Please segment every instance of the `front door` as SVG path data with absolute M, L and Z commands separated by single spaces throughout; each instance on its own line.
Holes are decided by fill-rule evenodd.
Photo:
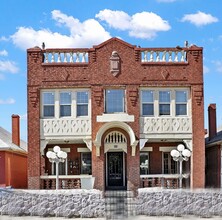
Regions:
M 125 188 L 125 172 L 124 153 L 122 152 L 107 152 L 107 166 L 106 171 L 107 169 L 106 184 L 106 188 L 109 189 L 121 189 Z

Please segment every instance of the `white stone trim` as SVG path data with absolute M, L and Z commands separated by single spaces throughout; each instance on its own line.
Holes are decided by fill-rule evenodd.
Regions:
M 110 122 L 114 121 L 125 122 L 133 122 L 135 121 L 134 116 L 135 115 L 129 115 L 125 113 L 115 113 L 117 114 L 113 113 L 115 114 L 108 114 L 98 115 L 97 118 L 97 122 Z
M 140 150 L 142 150 L 143 149 L 145 145 L 148 140 L 149 139 L 140 139 L 139 142 Z
M 136 140 L 134 132 L 131 127 L 127 124 L 123 122 L 113 121 L 114 122 L 109 122 L 105 124 L 101 127 L 97 133 L 96 138 L 93 143 L 96 147 L 96 155 L 99 156 L 100 156 L 100 152 L 101 142 L 102 136 L 108 129 L 116 127 L 116 128 L 120 128 L 127 132 L 130 138 L 130 146 L 133 148 L 135 148 L 133 151 L 132 149 L 132 154 L 134 154 L 136 148 L 138 141 Z
M 67 153 L 70 153 L 71 152 L 70 148 L 61 148 L 61 150 Z M 49 148 L 48 151 L 53 151 L 53 148 Z
M 143 147 L 141 151 L 142 152 L 152 152 L 153 151 L 153 147 Z
M 92 150 L 92 140 L 90 139 L 83 139 L 83 140 L 87 146 L 87 147 L 91 152 Z
M 183 141 L 188 149 L 192 152 L 193 147 L 192 140 L 192 139 L 188 140 L 183 140 Z
M 77 152 L 82 153 L 91 152 L 88 148 L 77 148 Z
M 159 151 L 164 152 L 172 152 L 170 151 L 177 148 L 177 146 L 176 146 L 172 147 L 159 147 Z
M 44 155 L 44 151 L 46 147 L 49 142 L 50 141 L 44 140 L 40 140 L 40 152 L 42 156 Z

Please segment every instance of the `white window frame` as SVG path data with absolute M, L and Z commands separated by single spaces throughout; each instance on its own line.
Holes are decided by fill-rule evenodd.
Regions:
M 76 100 L 75 98 L 76 102 L 76 117 L 88 117 L 89 115 L 89 110 L 90 112 L 89 107 L 89 95 L 90 95 L 88 90 L 80 90 L 76 91 L 76 95 L 75 93 L 76 97 Z M 88 111 L 88 115 L 77 115 L 77 109 L 78 105 L 86 105 L 86 103 L 78 103 L 77 100 L 77 93 L 80 92 L 87 92 L 88 94 L 88 100 L 87 105 Z
M 162 89 L 158 91 L 158 97 L 159 107 L 159 111 L 158 113 L 160 117 L 162 117 L 171 116 L 172 114 L 172 91 L 168 89 L 163 89 L 162 91 Z M 165 101 L 167 102 L 160 102 L 160 92 L 168 92 L 170 97 L 170 98 L 169 102 Z M 164 114 L 160 114 L 160 107 L 161 103 L 163 105 L 169 105 L 170 107 L 170 109 L 169 114 L 165 115 Z
M 60 91 L 59 94 L 59 113 L 60 117 L 71 117 L 72 115 L 72 92 L 70 91 Z M 70 93 L 71 99 L 70 104 L 61 104 L 61 95 L 60 97 L 61 93 Z M 71 115 L 69 116 L 61 116 L 61 106 L 70 106 L 70 111 Z
M 41 107 L 41 117 L 42 119 L 47 118 L 57 118 L 55 119 L 64 118 L 75 118 L 79 117 L 84 118 L 91 118 L 91 93 L 90 89 L 84 88 L 86 89 L 69 89 L 71 90 L 63 89 L 54 89 L 50 90 L 46 89 L 41 90 L 41 103 L 40 101 Z M 77 92 L 88 92 L 88 115 L 86 116 L 77 116 Z M 60 116 L 60 93 L 62 93 L 63 92 L 70 92 L 71 94 L 71 116 Z M 45 118 L 44 114 L 43 95 L 45 93 L 53 93 L 54 95 L 54 117 L 50 117 L 46 116 Z
M 190 88 L 188 87 L 167 87 L 163 88 L 145 87 L 141 87 L 140 90 L 140 117 L 190 117 L 191 115 L 191 103 Z M 153 91 L 154 105 L 154 114 L 153 116 L 147 115 L 143 115 L 142 112 L 142 103 L 143 105 L 142 98 L 142 91 L 147 91 L 145 90 L 152 91 Z M 176 91 L 183 91 L 187 92 L 187 114 L 185 115 L 176 115 Z M 159 104 L 160 106 L 159 97 L 159 91 L 169 91 L 170 93 L 170 115 L 160 115 L 159 112 Z
M 43 94 L 41 96 L 42 100 L 42 104 L 41 102 L 42 110 L 42 116 L 45 118 L 54 118 L 55 116 L 55 92 L 53 91 L 45 91 L 41 93 Z M 47 93 L 52 93 L 54 96 L 54 104 L 44 104 L 44 94 L 46 94 Z M 45 116 L 44 113 L 44 106 L 54 106 L 54 116 Z
M 155 96 L 154 98 L 155 92 L 154 91 L 150 89 L 145 89 L 147 90 L 142 90 L 140 91 L 141 99 L 141 108 L 140 106 L 141 111 L 140 111 L 142 116 L 146 117 L 150 117 L 154 116 L 155 112 L 155 108 L 154 104 L 155 100 Z M 143 114 L 143 105 L 145 104 L 152 104 L 153 106 L 153 114 L 151 115 L 147 115 Z M 146 91 L 152 92 L 153 96 L 153 102 L 143 102 L 143 95 L 141 94 Z
M 175 90 L 175 115 L 178 116 L 187 116 L 188 114 L 188 91 L 186 90 L 179 89 L 181 90 Z M 186 92 L 186 96 L 187 100 L 186 102 L 177 102 L 176 99 L 176 92 Z M 186 114 L 185 115 L 179 114 L 176 113 L 176 108 L 178 104 L 180 104 L 184 105 L 182 104 L 186 105 Z

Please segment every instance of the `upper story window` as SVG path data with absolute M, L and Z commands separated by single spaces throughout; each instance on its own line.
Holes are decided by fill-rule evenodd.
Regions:
M 88 114 L 88 92 L 86 91 L 80 91 L 82 92 L 77 92 L 77 116 L 87 116 Z
M 191 115 L 191 106 L 189 89 L 187 88 L 168 88 L 164 89 L 160 88 L 143 88 L 140 92 L 140 110 L 141 116 L 148 117 L 148 116 L 159 117 L 159 116 L 174 117 L 179 116 L 177 117 L 187 116 Z
M 149 90 L 143 90 L 145 91 L 141 91 L 142 101 L 142 115 L 147 116 L 153 116 L 154 114 L 154 104 L 153 91 Z
M 107 89 L 105 92 L 105 112 L 108 113 L 117 113 L 124 112 L 125 110 L 125 91 L 122 89 Z
M 44 92 L 43 95 L 43 116 L 46 117 L 54 117 L 55 111 L 55 96 L 54 92 Z
M 171 103 L 170 91 L 159 91 L 159 113 L 160 117 L 162 115 L 170 115 L 170 101 Z
M 62 117 L 67 116 L 71 116 L 71 92 L 60 92 L 60 116 Z
M 187 115 L 187 102 L 188 100 L 187 95 L 187 91 L 176 91 L 176 115 Z
M 90 116 L 91 118 L 91 106 L 90 91 L 86 89 L 85 90 L 81 89 L 70 89 L 69 91 L 60 89 L 61 90 L 42 91 L 41 98 L 41 115 L 43 118 L 52 117 L 56 118 L 65 117 L 71 117 L 73 118 L 85 116 Z

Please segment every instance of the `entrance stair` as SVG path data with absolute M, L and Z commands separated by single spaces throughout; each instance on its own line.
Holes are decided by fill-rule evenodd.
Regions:
M 121 190 L 123 191 L 115 190 L 110 190 L 105 192 L 105 203 L 106 215 L 106 219 L 114 220 L 121 219 L 127 219 L 130 217 L 135 216 L 135 200 L 134 193 L 133 191 L 129 191 Z

